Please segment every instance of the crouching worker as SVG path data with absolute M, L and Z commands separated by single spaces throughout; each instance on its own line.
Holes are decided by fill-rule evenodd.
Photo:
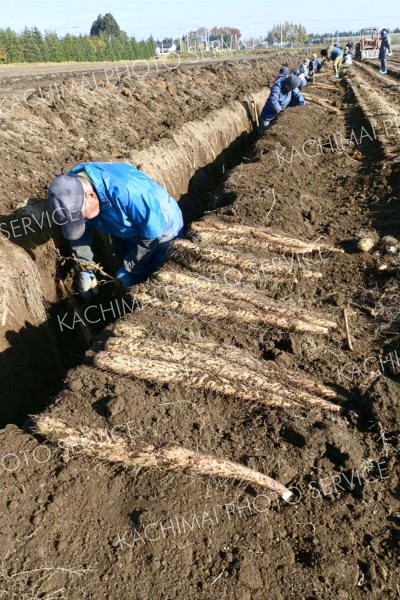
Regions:
M 312 77 L 313 76 L 321 70 L 322 65 L 321 61 L 317 58 L 317 54 L 314 53 L 312 59 L 310 60 L 309 67 L 310 76 Z
M 175 199 L 170 196 L 167 191 L 138 169 L 126 163 L 83 163 L 73 168 L 66 174 L 57 176 L 52 182 L 48 190 L 48 203 L 51 210 L 57 212 L 57 223 L 61 225 L 63 236 L 68 240 L 73 254 L 79 262 L 76 268 L 77 276 L 77 291 L 85 298 L 98 292 L 98 283 L 93 271 L 86 269 L 84 263 L 93 262 L 92 239 L 93 230 L 96 229 L 111 236 L 116 252 L 122 255 L 123 261 L 116 275 L 116 281 L 126 292 L 134 284 L 141 283 L 159 268 L 166 259 L 169 248 L 173 239 L 182 235 L 183 225 L 182 213 Z
M 294 74 L 300 79 L 300 83 L 298 87 L 299 91 L 300 91 L 305 87 L 307 86 L 308 82 L 304 73 L 299 70 L 301 69 L 298 69 L 294 71 Z
M 278 79 L 273 85 L 268 99 L 260 115 L 260 124 L 259 128 L 260 132 L 266 131 L 277 118 L 280 113 L 289 105 L 305 105 L 306 103 L 304 98 L 298 88 L 301 82 L 299 78 L 293 74 L 283 79 Z

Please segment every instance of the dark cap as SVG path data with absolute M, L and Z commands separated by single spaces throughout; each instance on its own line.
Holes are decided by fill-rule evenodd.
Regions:
M 290 69 L 286 66 L 282 66 L 280 70 L 279 71 L 279 77 L 287 77 L 290 73 Z
M 69 240 L 77 240 L 82 236 L 85 230 L 85 223 L 82 211 L 84 200 L 84 192 L 83 185 L 76 176 L 66 175 L 58 175 L 51 183 L 48 190 L 48 204 L 52 213 L 52 217 L 55 223 L 61 226 L 62 232 L 65 238 Z
M 286 87 L 287 87 L 292 91 L 299 86 L 301 82 L 300 78 L 293 74 L 288 77 L 284 79 L 284 83 Z

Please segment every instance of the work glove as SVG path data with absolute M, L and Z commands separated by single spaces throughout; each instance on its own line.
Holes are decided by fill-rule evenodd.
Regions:
M 79 271 L 77 275 L 76 290 L 83 298 L 88 298 L 96 295 L 99 293 L 99 289 L 98 282 L 95 275 L 90 269 L 89 271 Z
M 393 55 L 393 53 L 391 50 L 388 54 L 389 57 Z
M 135 277 L 132 273 L 128 272 L 123 266 L 118 271 L 116 276 L 115 281 L 117 285 L 117 288 L 122 288 L 122 291 L 125 293 L 129 292 L 130 288 L 134 283 Z

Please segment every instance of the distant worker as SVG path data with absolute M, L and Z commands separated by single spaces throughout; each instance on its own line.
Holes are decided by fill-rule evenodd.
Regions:
M 352 41 L 348 41 L 345 48 L 345 55 L 348 54 L 350 54 L 353 59 L 353 43 Z
M 300 73 L 304 74 L 304 75 L 307 81 L 310 77 L 309 68 L 309 59 L 305 59 L 299 68 Z
M 305 87 L 307 86 L 308 82 L 306 78 L 304 73 L 299 70 L 301 69 L 297 69 L 294 73 L 300 79 L 300 83 L 298 87 L 298 88 L 300 91 Z
M 306 103 L 304 98 L 298 88 L 301 82 L 299 78 L 293 74 L 283 79 L 278 79 L 271 88 L 270 94 L 260 115 L 260 132 L 266 131 L 272 123 L 285 108 L 290 105 L 305 105 Z
M 312 76 L 320 71 L 322 64 L 320 60 L 318 58 L 316 53 L 313 53 L 312 58 L 309 64 L 309 68 L 310 76 Z
M 325 49 L 321 50 L 321 56 L 326 59 L 333 61 L 333 67 L 336 78 L 340 78 L 339 77 L 340 70 L 343 58 L 343 51 L 335 44 L 331 49 Z
M 174 238 L 179 237 L 182 233 L 183 225 L 182 214 L 177 202 L 157 183 L 138 169 L 126 163 L 108 163 L 92 162 L 78 165 L 65 174 L 55 177 L 48 190 L 48 203 L 52 211 L 58 211 L 57 224 L 61 225 L 63 236 L 67 239 L 78 264 L 75 269 L 77 277 L 77 291 L 83 298 L 98 294 L 98 284 L 95 274 L 86 263 L 93 263 L 92 237 L 94 228 L 112 237 L 115 252 L 120 255 L 122 264 L 116 275 L 116 281 L 126 292 L 134 284 L 142 282 L 153 273 L 165 262 L 169 248 Z
M 392 55 L 391 42 L 386 29 L 382 29 L 380 33 L 381 37 L 381 43 L 379 51 L 379 58 L 381 62 L 381 68 L 379 73 L 383 75 L 387 74 L 387 57 Z
M 352 63 L 352 54 L 348 46 L 347 45 L 344 52 L 343 61 L 343 66 L 349 67 Z

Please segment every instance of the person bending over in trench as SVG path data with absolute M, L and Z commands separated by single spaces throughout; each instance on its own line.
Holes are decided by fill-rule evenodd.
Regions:
M 298 69 L 294 71 L 294 74 L 300 79 L 300 83 L 298 87 L 299 91 L 300 91 L 309 84 L 304 73 L 301 72 L 300 69 Z
M 183 220 L 181 211 L 176 200 L 170 196 L 166 190 L 138 169 L 126 163 L 101 163 L 91 162 L 78 165 L 65 174 L 55 177 L 48 189 L 48 204 L 52 211 L 57 210 L 57 219 L 76 259 L 77 290 L 84 298 L 98 293 L 98 283 L 94 272 L 84 267 L 86 262 L 93 262 L 92 239 L 93 230 L 96 229 L 111 236 L 115 252 L 123 256 L 123 261 L 116 275 L 116 281 L 126 292 L 133 285 L 144 281 L 163 264 L 173 239 L 182 235 L 183 229 Z
M 333 61 L 333 67 L 336 79 L 340 77 L 339 74 L 343 59 L 343 51 L 335 43 L 332 48 L 326 49 L 321 49 L 321 56 L 324 60 L 328 60 Z
M 280 113 L 289 105 L 305 105 L 306 103 L 304 98 L 298 88 L 301 82 L 299 78 L 293 74 L 285 78 L 278 79 L 273 85 L 268 99 L 260 115 L 260 123 L 259 128 L 260 132 L 266 131 L 277 118 Z
M 310 78 L 314 77 L 321 69 L 322 67 L 322 63 L 320 59 L 318 58 L 316 53 L 312 53 L 312 57 L 309 61 L 309 65 L 308 66 Z

